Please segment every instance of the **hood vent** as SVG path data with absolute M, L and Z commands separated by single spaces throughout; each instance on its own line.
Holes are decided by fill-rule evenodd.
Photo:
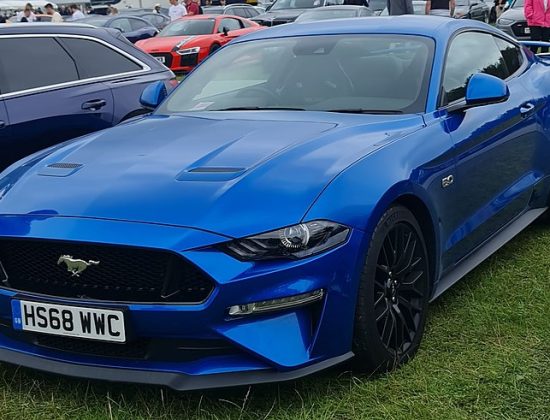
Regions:
M 81 164 L 76 163 L 60 162 L 50 164 L 43 168 L 39 171 L 38 175 L 47 176 L 62 177 L 66 177 L 71 175 L 84 166 Z
M 238 177 L 245 172 L 246 168 L 238 167 L 197 167 L 185 170 L 177 176 L 177 181 L 227 181 Z

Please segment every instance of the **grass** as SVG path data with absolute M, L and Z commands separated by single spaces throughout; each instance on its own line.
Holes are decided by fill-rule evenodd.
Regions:
M 412 362 L 393 373 L 376 378 L 356 376 L 341 368 L 295 382 L 207 392 L 178 393 L 162 388 L 110 384 L 69 379 L 5 365 L 0 365 L 0 419 L 146 419 L 336 419 L 550 419 L 550 225 L 537 222 L 433 304 L 424 342 L 420 351 Z

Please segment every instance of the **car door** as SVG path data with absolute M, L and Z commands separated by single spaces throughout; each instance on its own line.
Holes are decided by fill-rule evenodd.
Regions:
M 227 31 L 227 35 L 224 43 L 229 42 L 230 40 L 242 35 L 247 32 L 243 32 L 244 26 L 241 20 L 236 18 L 228 17 L 222 19 L 219 24 L 218 29 L 218 33 L 224 33 L 224 27 Z
M 104 83 L 111 91 L 114 101 L 113 124 L 117 124 L 122 120 L 139 113 L 142 109 L 139 98 L 146 86 L 159 78 L 154 74 L 148 75 L 144 73 L 146 66 L 138 60 L 115 49 L 109 45 L 98 40 L 70 37 L 60 37 L 60 41 L 74 59 L 83 78 L 92 79 L 109 77 Z M 101 56 L 101 60 L 96 59 Z
M 111 92 L 105 84 L 99 82 L 81 83 L 74 61 L 62 47 L 57 39 L 52 36 L 23 37 L 15 35 L 0 38 L 0 57 L 11 57 L 0 62 L 0 99 L 4 100 L 6 113 L 10 124 L 3 140 L 0 168 L 33 152 L 74 137 L 111 126 L 113 119 L 113 100 Z M 102 57 L 95 57 L 100 61 Z
M 503 57 L 496 38 L 490 34 L 482 32 L 462 32 L 452 39 L 446 56 L 442 87 L 443 104 L 453 104 L 464 99 L 467 82 L 472 75 L 481 71 L 507 80 L 510 95 L 508 100 L 499 103 L 471 108 L 461 112 L 449 112 L 450 107 L 443 108 L 446 113 L 446 126 L 454 142 L 457 166 L 455 179 L 450 179 L 447 186 L 453 183 L 454 220 L 453 229 L 447 241 L 444 257 L 444 264 L 449 265 L 456 263 L 523 212 L 528 205 L 537 176 L 532 170 L 532 162 L 539 146 L 538 126 L 534 116 L 535 108 L 524 87 L 523 80 L 529 76 L 524 66 L 509 69 Z

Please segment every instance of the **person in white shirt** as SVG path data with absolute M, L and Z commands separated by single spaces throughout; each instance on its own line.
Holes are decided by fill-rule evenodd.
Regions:
M 16 16 L 16 18 L 18 22 L 34 22 L 36 21 L 36 17 L 33 11 L 32 5 L 28 2 L 25 6 L 25 8 L 22 12 L 18 12 Z
M 51 22 L 54 23 L 63 23 L 63 19 L 61 15 L 56 11 L 51 3 L 49 3 L 45 5 L 45 10 L 46 14 L 52 17 Z
M 72 4 L 70 7 L 70 8 L 72 15 L 72 20 L 82 19 L 86 17 L 85 16 L 80 10 L 76 4 Z
M 171 5 L 168 13 L 171 20 L 172 21 L 173 21 L 182 17 L 186 15 L 187 11 L 184 5 L 178 3 L 178 0 L 170 0 Z

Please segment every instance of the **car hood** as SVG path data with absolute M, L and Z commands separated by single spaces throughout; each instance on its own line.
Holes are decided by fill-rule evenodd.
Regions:
M 151 116 L 129 122 L 70 142 L 40 156 L 21 161 L 0 175 L 0 214 L 24 214 L 107 219 L 196 228 L 232 237 L 240 237 L 297 223 L 331 180 L 349 165 L 395 138 L 423 127 L 423 118 L 416 115 L 402 116 L 350 115 L 309 112 L 266 111 L 262 112 L 216 112 L 169 116 Z
M 525 17 L 523 8 L 512 8 L 502 13 L 502 14 L 499 19 L 508 19 L 516 21 L 524 21 Z
M 182 46 L 190 43 L 191 41 L 200 39 L 212 35 L 201 35 L 197 36 L 183 36 L 161 37 L 155 37 L 144 40 L 138 41 L 137 46 L 147 52 L 151 52 L 170 51 L 174 48 L 177 43 L 184 42 Z
M 269 11 L 263 14 L 256 16 L 251 20 L 258 21 L 262 21 L 283 20 L 288 20 L 290 21 L 295 19 L 301 14 L 310 9 L 280 9 L 282 10 Z

